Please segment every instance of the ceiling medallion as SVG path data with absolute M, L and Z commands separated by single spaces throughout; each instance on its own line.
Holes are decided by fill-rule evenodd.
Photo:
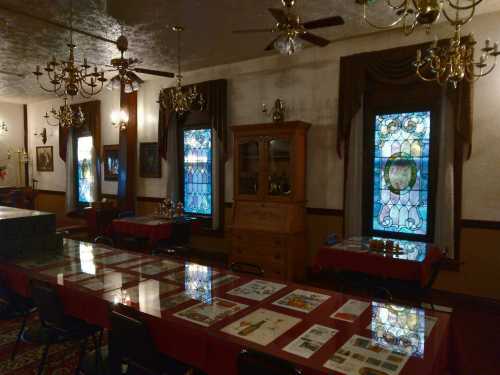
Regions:
M 79 65 L 75 60 L 74 51 L 76 46 L 73 42 L 73 7 L 71 3 L 70 28 L 70 41 L 67 45 L 69 48 L 69 56 L 67 61 L 57 61 L 55 55 L 46 65 L 43 69 L 46 73 L 41 71 L 40 65 L 37 65 L 36 69 L 33 73 L 36 77 L 38 83 L 43 90 L 61 96 L 68 96 L 73 97 L 77 95 L 87 98 L 97 94 L 102 90 L 104 82 L 108 80 L 104 76 L 104 70 L 99 72 L 96 65 L 92 70 L 85 57 L 83 64 Z M 49 86 L 47 87 L 39 80 L 45 73 L 49 81 Z
M 454 27 L 458 19 L 462 25 L 470 21 L 474 15 L 477 7 L 483 0 L 452 0 L 382 0 L 389 9 L 393 11 L 394 15 L 394 19 L 389 24 L 378 24 L 370 19 L 368 12 L 369 7 L 376 4 L 380 0 L 356 0 L 357 3 L 362 4 L 363 8 L 363 18 L 366 23 L 372 27 L 377 29 L 384 30 L 401 27 L 406 35 L 411 34 L 417 26 L 424 26 L 429 32 L 432 25 L 437 22 L 442 14 Z M 454 18 L 449 14 L 456 14 Z M 459 13 L 465 13 L 462 17 Z
M 177 55 L 178 71 L 176 75 L 177 85 L 173 88 L 162 90 L 160 92 L 159 101 L 161 106 L 165 109 L 174 111 L 181 115 L 191 110 L 195 104 L 196 105 L 203 110 L 205 104 L 205 100 L 202 94 L 199 93 L 196 85 L 192 85 L 186 90 L 182 85 L 181 60 L 180 37 L 184 28 L 180 26 L 173 26 L 172 30 L 177 33 Z
M 43 116 L 49 126 L 60 126 L 64 128 L 78 128 L 82 126 L 85 121 L 85 117 L 81 107 L 78 107 L 78 111 L 74 112 L 69 104 L 68 105 L 67 97 L 64 97 L 64 105 L 57 110 L 53 108 Z M 51 117 L 56 121 L 58 122 L 51 122 Z

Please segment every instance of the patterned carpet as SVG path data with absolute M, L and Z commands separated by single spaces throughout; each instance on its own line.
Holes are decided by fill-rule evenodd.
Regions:
M 21 318 L 16 320 L 0 321 L 0 375 L 36 375 L 39 362 L 41 358 L 43 347 L 39 345 L 28 344 L 21 342 L 15 361 L 11 361 L 10 358 L 21 323 Z M 65 343 L 57 344 L 50 347 L 49 355 L 44 375 L 65 375 L 74 374 L 78 356 L 78 343 L 67 342 Z M 35 318 L 29 322 L 29 327 L 37 327 L 38 323 Z

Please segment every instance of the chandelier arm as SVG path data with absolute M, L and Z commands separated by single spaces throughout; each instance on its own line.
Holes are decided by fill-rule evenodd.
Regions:
M 475 7 L 471 8 L 471 12 L 468 17 L 460 19 L 458 14 L 460 10 L 455 8 L 456 12 L 456 16 L 454 19 L 449 16 L 445 9 L 441 10 L 443 14 L 450 24 L 456 27 L 457 26 L 462 26 L 466 24 L 471 21 L 471 20 L 475 14 Z
M 44 86 L 40 81 L 38 81 L 40 88 L 45 91 L 51 93 L 53 93 L 57 95 L 59 90 L 60 90 L 62 85 L 60 83 L 58 87 L 56 87 L 55 83 L 53 89 L 49 89 Z
M 453 8 L 455 9 L 462 10 L 466 10 L 474 8 L 478 6 L 483 0 L 481 0 L 473 1 L 472 4 L 464 6 L 461 6 L 460 4 L 460 0 L 458 0 L 455 2 L 452 0 L 447 0 L 448 5 Z
M 474 77 L 479 79 L 480 78 L 490 74 L 496 67 L 496 59 L 495 61 L 492 65 L 487 71 L 483 71 L 483 70 L 481 67 L 479 74 L 476 74 L 474 71 L 474 67 L 472 67 L 472 68 L 469 74 L 470 74 Z
M 384 30 L 388 30 L 393 28 L 399 24 L 404 19 L 405 15 L 405 14 L 402 15 L 397 19 L 390 24 L 388 25 L 378 25 L 374 23 L 371 22 L 368 18 L 366 10 L 367 8 L 367 3 L 363 4 L 363 18 L 366 23 L 370 26 L 377 29 Z
M 401 0 L 401 1 L 399 5 L 393 5 L 393 0 L 386 0 L 386 4 L 393 10 L 399 10 L 403 7 L 406 11 L 408 8 L 409 0 Z

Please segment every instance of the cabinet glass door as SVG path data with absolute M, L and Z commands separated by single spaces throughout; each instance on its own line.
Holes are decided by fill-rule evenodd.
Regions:
M 251 140 L 240 143 L 239 148 L 238 181 L 239 195 L 257 195 L 259 188 L 259 175 L 260 163 L 259 142 L 256 140 Z
M 292 189 L 291 166 L 291 143 L 289 138 L 275 138 L 268 141 L 267 145 L 268 163 L 268 174 L 267 181 L 268 179 L 267 195 L 274 196 L 287 197 L 291 195 Z

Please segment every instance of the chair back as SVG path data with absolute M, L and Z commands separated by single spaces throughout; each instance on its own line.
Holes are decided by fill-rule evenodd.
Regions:
M 124 362 L 142 372 L 151 373 L 155 373 L 161 367 L 158 354 L 148 328 L 144 321 L 132 316 L 122 308 L 120 311 L 110 311 L 110 318 L 111 327 L 110 336 L 110 351 L 115 362 Z
M 39 281 L 32 280 L 31 283 L 31 293 L 33 301 L 38 310 L 38 312 L 40 319 L 44 324 L 56 327 L 64 327 L 64 309 L 59 297 L 55 288 L 49 284 Z
M 239 262 L 235 262 L 230 265 L 230 270 L 234 272 L 239 273 L 247 274 L 255 276 L 262 276 L 264 275 L 264 271 L 260 266 L 249 263 Z
M 284 360 L 259 352 L 248 349 L 244 349 L 239 353 L 237 361 L 238 375 L 297 375 L 301 374 L 301 371 L 294 367 L 294 365 Z

